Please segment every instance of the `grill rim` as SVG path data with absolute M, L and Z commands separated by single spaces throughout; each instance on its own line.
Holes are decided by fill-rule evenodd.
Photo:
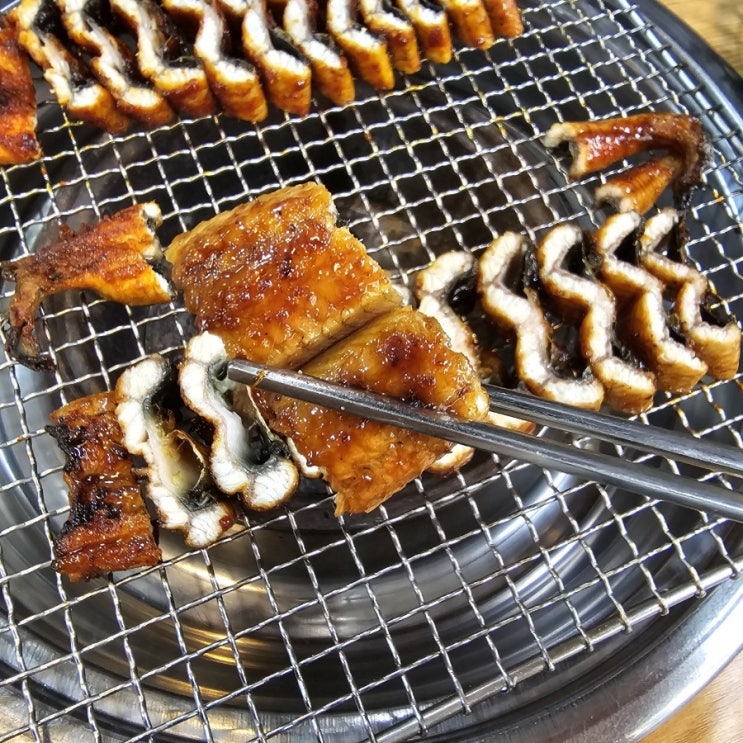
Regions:
M 632 641 L 622 641 L 621 634 L 596 646 L 603 659 L 629 650 L 630 662 L 619 672 L 599 668 L 593 663 L 588 674 L 572 676 L 571 671 L 588 661 L 590 655 L 577 655 L 578 665 L 568 669 L 560 668 L 545 675 L 533 668 L 534 676 L 519 682 L 509 693 L 510 703 L 505 711 L 492 696 L 473 707 L 473 724 L 464 728 L 454 727 L 457 712 L 434 726 L 426 741 L 476 740 L 478 733 L 496 734 L 507 743 L 562 743 L 567 740 L 583 743 L 612 739 L 620 731 L 624 740 L 639 741 L 694 696 L 743 649 L 738 629 L 743 618 L 743 581 L 720 575 L 720 582 L 702 598 L 677 603 L 665 617 L 649 617 L 644 621 L 653 623 L 650 630 L 638 628 L 650 642 L 642 648 L 633 647 Z M 380 743 L 407 740 L 411 724 L 418 725 L 418 719 L 405 717 L 406 709 L 391 709 L 387 713 L 371 712 L 369 718 L 386 726 L 374 739 Z M 318 720 L 327 740 L 334 740 L 333 731 L 346 730 L 344 726 L 356 721 L 356 716 L 335 713 Z M 6 710 L 0 721 L 22 729 L 25 709 L 24 692 L 15 688 L 20 705 Z M 54 738 L 61 743 L 73 743 L 81 732 L 91 730 L 76 714 L 66 737 Z M 50 707 L 64 697 L 45 686 L 39 699 Z M 167 693 L 149 689 L 147 705 L 173 701 Z M 131 740 L 146 740 L 149 731 L 133 729 Z M 122 732 L 114 709 L 109 717 L 114 725 L 109 731 Z M 97 710 L 96 717 L 100 729 L 106 730 L 106 715 Z M 195 740 L 199 737 L 180 738 L 161 732 L 165 740 Z M 589 721 L 579 711 L 584 705 L 592 710 Z M 525 718 L 513 716 L 524 709 L 530 714 Z M 560 695 L 551 696 L 555 689 L 561 689 Z M 653 667 L 654 673 L 648 676 L 647 667 Z

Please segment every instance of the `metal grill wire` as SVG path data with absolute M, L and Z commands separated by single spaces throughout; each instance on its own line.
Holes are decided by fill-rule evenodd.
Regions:
M 44 432 L 50 410 L 80 395 L 110 387 L 124 367 L 151 351 L 177 352 L 189 332 L 188 317 L 178 305 L 139 311 L 81 295 L 47 301 L 38 333 L 58 366 L 53 374 L 32 373 L 3 358 L 0 368 L 0 448 L 4 473 L 0 528 L 0 702 L 16 716 L 0 739 L 63 740 L 83 729 L 93 740 L 168 738 L 215 740 L 329 739 L 348 734 L 391 741 L 414 734 L 503 690 L 519 691 L 517 682 L 586 652 L 738 574 L 743 560 L 741 529 L 725 522 L 490 456 L 445 481 L 425 477 L 370 517 L 333 520 L 330 495 L 316 490 L 263 519 L 252 518 L 209 550 L 187 552 L 174 536 L 163 535 L 164 563 L 154 568 L 77 587 L 57 577 L 50 568 L 52 539 L 68 514 L 59 453 Z M 695 193 L 690 217 L 691 255 L 710 277 L 728 311 L 743 317 L 740 218 L 743 205 L 741 124 L 629 3 L 522 2 L 527 33 L 515 41 L 499 41 L 489 54 L 460 49 L 452 65 L 426 70 L 383 95 L 361 89 L 357 102 L 340 111 L 321 101 L 303 121 L 278 115 L 256 129 L 219 116 L 112 139 L 68 120 L 52 101 L 40 107 L 44 163 L 5 169 L 0 204 L 3 259 L 26 253 L 53 238 L 60 222 L 76 226 L 133 203 L 154 199 L 164 211 L 163 242 L 217 212 L 282 185 L 317 179 L 329 185 L 342 218 L 397 280 L 409 286 L 417 270 L 445 249 L 481 250 L 496 232 L 517 228 L 533 240 L 560 221 L 599 224 L 590 195 L 599 178 L 569 183 L 564 159 L 544 152 L 539 137 L 555 119 L 588 119 L 652 109 L 688 111 L 700 115 L 714 147 L 705 185 Z M 686 396 L 665 396 L 645 418 L 741 447 L 741 392 L 739 379 L 703 386 Z M 658 464 L 679 471 L 674 461 Z

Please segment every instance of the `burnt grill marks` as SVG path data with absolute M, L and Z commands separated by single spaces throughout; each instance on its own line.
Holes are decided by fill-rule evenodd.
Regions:
M 47 430 L 56 439 L 65 455 L 64 478 L 69 490 L 70 513 L 55 543 L 54 569 L 68 577 L 71 581 L 87 580 L 107 573 L 154 565 L 162 558 L 155 540 L 151 519 L 144 502 L 131 458 L 122 443 L 122 433 L 116 417 L 114 395 L 108 391 L 78 399 L 54 412 Z

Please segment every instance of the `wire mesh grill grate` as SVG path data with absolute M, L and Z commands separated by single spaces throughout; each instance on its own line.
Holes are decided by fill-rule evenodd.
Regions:
M 57 365 L 54 373 L 34 373 L 0 358 L 0 458 L 5 476 L 0 495 L 0 699 L 17 721 L 0 739 L 66 740 L 83 729 L 95 740 L 332 740 L 345 735 L 389 741 L 403 739 L 482 702 L 503 690 L 516 697 L 523 681 L 627 637 L 648 621 L 738 575 L 743 559 L 739 526 L 488 455 L 445 480 L 426 475 L 371 516 L 334 519 L 330 495 L 316 488 L 277 512 L 250 519 L 208 550 L 188 552 L 173 535 L 163 535 L 164 563 L 154 568 L 80 586 L 68 584 L 51 571 L 52 541 L 68 513 L 60 456 L 44 430 L 50 412 L 64 402 L 112 386 L 121 370 L 149 352 L 177 353 L 190 333 L 188 317 L 178 304 L 151 309 L 125 308 L 81 294 L 51 298 L 44 306 L 38 333 Z M 207 217 L 277 187 L 316 178 L 328 185 L 343 219 L 393 277 L 405 285 L 435 256 L 454 247 L 478 252 L 498 233 L 512 228 L 535 240 L 553 225 L 570 219 L 588 228 L 602 221 L 590 196 L 600 176 L 570 183 L 563 160 L 545 152 L 539 140 L 550 123 L 655 109 L 688 111 L 701 117 L 713 147 L 703 186 L 695 192 L 689 219 L 691 256 L 710 278 L 729 312 L 743 316 L 741 213 L 743 209 L 743 144 L 739 119 L 631 3 L 596 0 L 542 3 L 523 1 L 526 34 L 513 42 L 499 41 L 488 54 L 460 49 L 451 65 L 426 69 L 382 96 L 362 89 L 355 103 L 343 109 L 319 105 L 303 120 L 275 115 L 258 128 L 219 116 L 111 138 L 71 121 L 50 101 L 39 108 L 44 162 L 2 170 L 0 202 L 2 259 L 24 254 L 54 237 L 60 221 L 75 227 L 136 202 L 155 200 L 163 211 L 162 243 Z M 702 386 L 689 395 L 660 397 L 646 420 L 741 447 L 741 386 L 739 380 Z

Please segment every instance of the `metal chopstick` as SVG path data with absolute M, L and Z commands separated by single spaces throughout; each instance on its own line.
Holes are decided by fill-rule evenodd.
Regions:
M 580 409 L 517 391 L 491 385 L 484 385 L 491 399 L 491 410 L 523 418 L 533 422 L 617 444 L 624 445 L 646 452 L 667 457 L 714 471 L 743 477 L 743 450 L 724 444 L 696 438 L 686 433 L 644 424 L 639 422 L 593 411 Z
M 227 376 L 236 381 L 320 405 L 488 451 L 529 463 L 611 485 L 655 499 L 659 499 L 743 522 L 743 496 L 738 492 L 611 456 L 553 441 L 548 439 L 499 428 L 488 423 L 468 421 L 437 411 L 417 407 L 390 397 L 337 384 L 299 373 L 262 366 L 249 361 L 235 360 L 227 364 Z M 704 468 L 705 462 L 694 462 Z M 641 449 L 641 442 L 633 442 Z

